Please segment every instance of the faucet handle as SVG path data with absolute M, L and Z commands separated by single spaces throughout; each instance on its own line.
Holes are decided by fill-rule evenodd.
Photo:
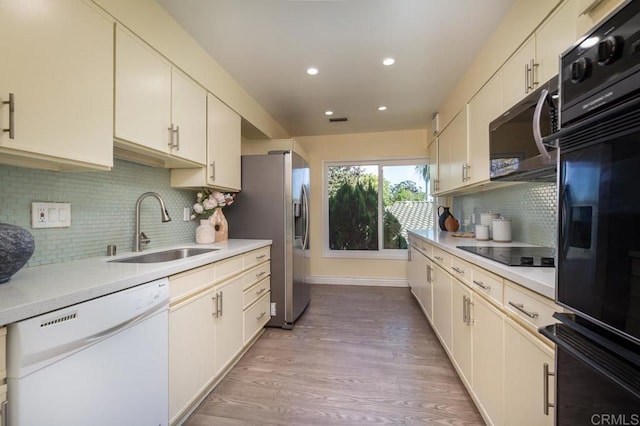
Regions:
M 140 243 L 143 244 L 149 244 L 151 240 L 148 238 L 144 232 L 141 232 L 140 235 Z

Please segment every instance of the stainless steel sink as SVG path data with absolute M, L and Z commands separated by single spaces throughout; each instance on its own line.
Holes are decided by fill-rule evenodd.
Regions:
M 171 261 L 199 255 L 209 253 L 218 250 L 217 248 L 182 248 L 178 249 L 175 249 L 158 252 L 149 253 L 120 259 L 112 260 L 109 262 L 124 263 L 158 263 Z

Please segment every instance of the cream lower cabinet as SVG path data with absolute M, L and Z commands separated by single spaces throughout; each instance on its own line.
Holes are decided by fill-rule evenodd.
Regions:
M 170 289 L 169 328 L 169 417 L 172 424 L 179 423 L 202 399 L 224 375 L 239 357 L 250 345 L 269 319 L 270 285 L 269 246 L 226 259 L 169 277 Z M 246 320 L 247 303 L 255 299 L 248 299 L 247 291 L 257 291 L 262 299 L 250 307 L 257 306 L 265 312 L 253 325 L 251 339 L 246 338 L 247 325 Z
M 545 408 L 548 402 L 554 400 L 554 391 L 553 378 L 544 375 L 545 364 L 550 372 L 554 372 L 554 351 L 540 341 L 512 320 L 508 319 L 505 322 L 504 403 L 504 425 L 536 426 L 553 425 L 555 413 L 553 408 Z M 549 401 L 543 400 L 548 395 Z
M 7 407 L 6 403 L 7 399 L 6 368 L 6 327 L 0 327 L 0 426 L 9 426 L 4 423 L 4 419 L 6 418 L 6 413 Z
M 472 386 L 472 366 L 473 362 L 472 349 L 472 332 L 473 328 L 472 311 L 472 292 L 467 286 L 459 282 L 455 279 L 451 279 L 452 309 L 452 352 L 455 364 L 457 365 L 462 380 L 470 387 Z
M 452 285 L 451 281 L 451 277 L 440 265 L 436 264 L 433 270 L 433 281 L 432 285 L 433 291 L 433 321 L 434 329 L 449 352 L 451 352 L 452 346 L 452 293 L 451 289 Z
M 485 417 L 491 419 L 494 425 L 500 425 L 505 424 L 503 411 L 504 399 L 504 315 L 490 303 L 482 297 L 474 295 L 472 312 L 473 330 L 473 369 L 472 376 L 473 390 Z
M 12 131 L 0 131 L 0 162 L 22 166 L 62 171 L 90 169 L 107 170 L 113 166 L 113 21 L 106 17 L 87 1 L 75 0 L 54 2 L 0 0 L 0 55 L 2 62 L 0 69 L 0 128 Z

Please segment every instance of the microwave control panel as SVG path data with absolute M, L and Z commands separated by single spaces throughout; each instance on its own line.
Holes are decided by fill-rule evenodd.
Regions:
M 587 118 L 597 112 L 615 105 L 621 101 L 637 95 L 640 90 L 640 1 L 631 1 L 626 2 L 609 16 L 604 22 L 582 38 L 573 46 L 560 56 L 560 83 L 561 87 L 560 104 L 560 126 L 564 127 Z

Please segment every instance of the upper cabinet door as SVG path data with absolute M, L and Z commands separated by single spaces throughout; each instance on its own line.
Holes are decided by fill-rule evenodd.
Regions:
M 109 169 L 113 162 L 113 23 L 91 6 L 81 0 L 69 1 L 32 0 L 28 1 L 0 0 L 0 102 L 0 128 L 14 130 L 10 132 L 0 132 L 0 151 L 4 163 L 9 156 L 26 159 L 23 165 L 60 170 L 89 168 Z M 13 108 L 8 104 L 11 93 L 13 97 Z
M 172 71 L 171 121 L 174 127 L 173 143 L 171 151 L 172 155 L 204 165 L 206 161 L 207 117 L 207 92 L 193 80 L 175 68 Z
M 229 108 L 209 92 L 207 99 L 208 103 L 207 109 L 208 113 L 207 174 L 207 183 L 215 187 L 228 190 L 240 190 L 241 186 L 241 117 Z
M 502 75 L 499 71 L 472 99 L 469 103 L 468 113 L 469 143 L 468 149 L 469 153 L 468 183 L 472 184 L 488 180 L 490 176 L 489 129 L 489 123 L 500 115 L 502 111 Z
M 172 142 L 171 123 L 171 65 L 143 42 L 119 27 L 116 32 L 115 100 L 115 137 L 162 153 L 168 153 Z
M 544 83 L 559 73 L 559 55 L 571 46 L 577 38 L 577 28 L 578 10 L 577 0 L 568 0 L 560 5 L 560 6 L 548 20 L 540 27 L 536 33 L 536 60 L 538 64 L 537 71 L 537 79 L 540 83 Z
M 531 36 L 526 42 L 504 65 L 502 69 L 503 80 L 502 82 L 503 108 L 506 110 L 525 97 L 525 95 L 536 88 L 536 82 L 531 77 L 531 67 L 535 67 L 535 37 Z

